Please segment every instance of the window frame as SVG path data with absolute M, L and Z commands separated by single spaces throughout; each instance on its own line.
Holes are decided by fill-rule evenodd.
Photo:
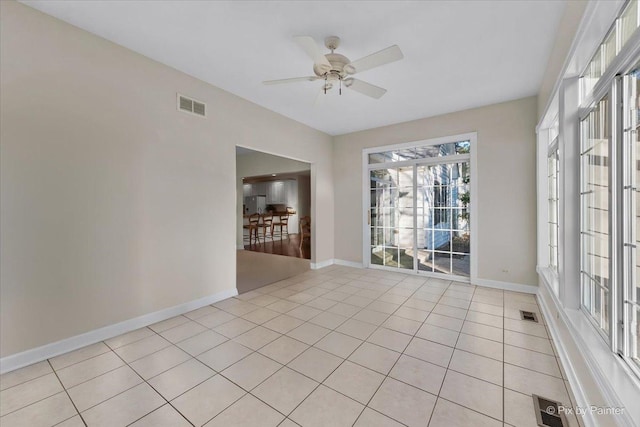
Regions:
M 637 248 L 635 242 L 639 237 L 640 230 L 636 228 L 636 204 L 640 203 L 639 197 L 633 201 L 629 191 L 636 191 L 633 179 L 633 167 L 634 159 L 630 152 L 633 141 L 628 139 L 630 134 L 626 131 L 631 128 L 626 101 L 628 101 L 627 93 L 631 72 L 640 68 L 640 54 L 635 64 L 626 68 L 616 80 L 617 87 L 620 99 L 619 111 L 618 136 L 622 149 L 619 154 L 620 168 L 619 183 L 619 194 L 621 205 L 619 220 L 620 226 L 620 241 L 621 245 L 619 290 L 620 294 L 618 310 L 618 320 L 623 326 L 618 333 L 618 353 L 628 365 L 633 372 L 640 378 L 640 359 L 634 360 L 630 355 L 631 349 L 630 345 L 631 323 L 629 313 L 638 306 L 638 301 L 632 301 L 630 296 L 633 287 L 636 287 L 637 273 Z M 640 161 L 636 157 L 635 162 Z M 637 335 L 636 340 L 640 339 Z
M 616 289 L 617 282 L 616 278 L 617 268 L 616 240 L 616 220 L 618 213 L 615 195 L 617 168 L 615 145 L 616 145 L 615 131 L 616 127 L 613 88 L 592 104 L 590 109 L 585 109 L 584 114 L 580 116 L 580 157 L 579 161 L 581 198 L 579 207 L 580 213 L 580 309 L 594 327 L 596 331 L 615 352 L 615 348 L 617 317 L 615 303 L 617 294 Z M 583 156 L 588 152 L 583 150 L 583 142 L 585 137 L 584 124 L 605 98 L 608 98 L 607 110 L 603 113 L 610 126 L 608 146 L 607 150 L 609 162 L 607 173 L 608 183 L 608 207 L 607 211 L 608 231 L 608 268 L 609 284 L 608 288 L 590 278 L 596 286 L 608 293 L 606 304 L 606 312 L 604 314 L 605 304 L 600 304 L 600 323 L 592 311 L 594 302 L 594 294 L 590 295 L 590 307 L 585 307 L 584 288 L 584 275 L 589 275 L 584 269 L 584 227 L 585 213 L 583 209 L 583 185 L 585 177 L 585 171 L 583 165 Z M 608 331 L 604 330 L 601 325 L 605 316 L 607 317 Z
M 547 156 L 547 183 L 554 176 L 555 198 L 548 192 L 548 212 L 550 213 L 552 208 L 551 205 L 552 200 L 555 200 L 555 220 L 556 236 L 555 247 L 551 245 L 551 240 L 547 241 L 549 264 L 548 266 L 552 274 L 556 275 L 556 284 L 558 274 L 559 264 L 560 216 L 560 164 L 559 137 L 556 132 L 555 137 L 551 138 L 551 143 L 549 144 Z M 549 160 L 555 156 L 555 170 L 552 176 L 549 169 Z M 549 236 L 550 236 L 552 220 L 548 215 L 547 220 Z M 550 260 L 555 258 L 555 266 Z M 551 184 L 547 188 L 551 190 Z M 551 129 L 550 136 L 553 136 Z M 555 257 L 553 255 L 553 250 L 555 253 Z M 557 294 L 558 289 L 555 289 Z
M 581 75 L 580 80 L 589 74 L 594 59 L 600 54 L 601 62 L 605 44 L 612 31 L 616 30 L 616 55 L 603 71 L 601 77 L 594 83 L 590 92 L 584 94 L 584 84 L 580 84 L 580 105 L 578 111 L 578 117 L 580 125 L 580 142 L 583 137 L 582 123 L 605 97 L 609 97 L 609 106 L 608 119 L 610 123 L 609 152 L 609 264 L 610 288 L 607 304 L 608 312 L 609 332 L 605 333 L 584 304 L 582 260 L 582 234 L 580 238 L 580 309 L 594 329 L 604 340 L 613 353 L 618 354 L 633 373 L 640 379 L 640 369 L 638 363 L 628 357 L 629 352 L 627 327 L 629 327 L 626 304 L 629 282 L 628 278 L 628 254 L 622 249 L 628 228 L 627 222 L 629 218 L 625 214 L 625 194 L 624 190 L 626 169 L 624 147 L 624 133 L 625 119 L 623 109 L 624 77 L 640 62 L 640 4 L 638 7 L 637 26 L 632 36 L 621 46 L 620 18 L 630 5 L 632 1 L 638 3 L 638 0 L 632 0 L 624 3 L 614 22 L 605 35 L 592 58 Z M 580 175 L 580 184 L 582 189 L 583 169 L 581 158 L 579 163 Z M 582 201 L 579 206 L 580 211 L 581 231 L 583 218 Z
M 627 25 L 635 25 L 632 31 L 627 31 L 627 40 L 590 93 L 584 94 L 580 71 L 586 69 L 614 22 L 628 9 L 630 2 L 622 0 L 616 0 L 609 2 L 592 2 L 588 3 L 563 67 L 545 104 L 536 128 L 537 135 L 538 231 L 538 272 L 541 285 L 539 292 L 542 311 L 549 317 L 551 335 L 562 343 L 567 340 L 567 346 L 559 346 L 559 355 L 564 366 L 572 367 L 575 359 L 589 369 L 567 370 L 568 381 L 580 391 L 580 384 L 595 382 L 599 384 L 597 397 L 611 407 L 626 407 L 626 411 L 620 416 L 620 425 L 631 425 L 640 414 L 637 402 L 640 395 L 640 376 L 597 331 L 580 307 L 579 214 L 580 210 L 579 185 L 580 171 L 579 152 L 580 130 L 579 123 L 593 102 L 610 89 L 613 79 L 626 68 L 629 62 L 640 55 L 640 32 L 637 25 L 640 20 L 640 9 L 634 3 L 632 16 L 639 20 Z M 547 159 L 549 140 L 548 130 L 554 118 L 560 116 L 560 226 L 559 293 L 555 294 L 552 274 L 545 266 L 547 262 Z M 592 403 L 586 395 L 577 393 L 577 404 L 585 407 Z M 587 416 L 584 421 L 596 425 L 596 418 Z

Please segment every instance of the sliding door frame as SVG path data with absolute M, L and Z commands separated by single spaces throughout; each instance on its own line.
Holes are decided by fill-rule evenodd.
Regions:
M 362 162 L 362 254 L 363 264 L 365 268 L 379 269 L 389 271 L 468 282 L 474 283 L 478 276 L 478 208 L 477 204 L 478 194 L 477 147 L 477 132 L 468 133 L 430 139 L 363 149 Z M 461 162 L 469 160 L 471 172 L 469 211 L 470 217 L 470 277 L 432 272 L 418 271 L 416 264 L 416 259 L 414 255 L 414 268 L 410 270 L 406 269 L 391 269 L 384 266 L 372 265 L 370 258 L 371 239 L 370 234 L 370 170 L 408 166 L 414 166 L 413 186 L 414 234 L 414 251 L 417 250 L 416 234 L 417 219 L 416 214 L 416 183 L 417 179 L 415 172 L 417 165 L 441 164 Z M 460 142 L 463 141 L 470 141 L 470 154 L 457 155 L 384 163 L 369 164 L 369 154 L 381 152 L 443 144 Z

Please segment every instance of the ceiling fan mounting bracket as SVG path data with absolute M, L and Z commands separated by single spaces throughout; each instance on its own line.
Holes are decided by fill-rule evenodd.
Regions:
M 340 44 L 340 38 L 336 36 L 329 36 L 325 38 L 325 44 L 326 48 L 330 49 L 332 52 L 338 48 Z

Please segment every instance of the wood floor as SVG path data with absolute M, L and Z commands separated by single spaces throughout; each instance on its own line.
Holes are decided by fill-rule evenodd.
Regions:
M 278 234 L 274 234 L 273 240 L 269 235 L 265 240 L 264 236 L 260 235 L 260 242 L 256 244 L 255 239 L 249 246 L 248 236 L 245 236 L 244 245 L 245 250 L 299 258 L 304 259 L 311 259 L 310 244 L 310 239 L 306 238 L 301 248 L 299 234 L 292 234 L 287 237 L 286 232 L 282 238 L 282 240 Z

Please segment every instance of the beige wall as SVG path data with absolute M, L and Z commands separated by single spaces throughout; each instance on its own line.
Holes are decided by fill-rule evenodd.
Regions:
M 306 162 L 302 162 L 282 157 L 259 152 L 238 155 L 236 163 L 236 183 L 237 187 L 236 210 L 237 219 L 236 242 L 237 247 L 240 248 L 244 247 L 243 236 L 242 217 L 243 213 L 242 209 L 243 201 L 243 182 L 241 178 L 251 176 L 261 176 L 271 174 L 289 173 L 310 170 L 310 164 Z
M 1 117 L 1 239 L 0 344 L 2 357 L 235 287 L 236 200 L 235 145 L 314 162 L 315 199 L 322 208 L 315 216 L 316 261 L 333 259 L 333 179 L 331 137 L 18 3 L 0 1 Z M 204 119 L 176 111 L 176 91 L 207 102 L 208 117 Z
M 548 103 L 558 77 L 563 70 L 564 65 L 578 28 L 584 14 L 588 1 L 584 0 L 568 0 L 554 42 L 552 50 L 547 63 L 546 68 L 539 92 L 538 97 L 537 117 L 539 121 L 545 112 Z
M 362 262 L 362 148 L 401 143 L 477 131 L 478 143 L 477 157 L 478 161 L 478 241 L 479 245 L 477 257 L 479 278 L 521 284 L 536 285 L 536 213 L 535 148 L 536 96 L 523 99 L 354 133 L 340 136 L 334 138 L 335 227 L 336 239 L 335 258 L 355 262 Z

